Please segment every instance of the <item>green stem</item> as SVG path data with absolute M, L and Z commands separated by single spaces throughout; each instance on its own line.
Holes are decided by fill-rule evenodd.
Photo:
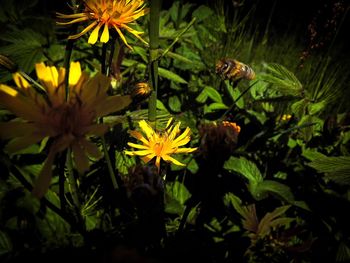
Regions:
M 65 78 L 66 99 L 68 102 L 69 96 L 69 79 L 70 61 L 71 57 L 73 48 L 74 40 L 68 40 L 66 46 L 64 60 L 64 67 L 66 71 Z
M 167 54 L 170 50 L 180 39 L 184 33 L 186 33 L 196 20 L 195 16 L 191 21 L 186 27 L 183 31 L 180 32 L 178 36 L 177 35 L 173 42 L 169 45 L 167 49 L 163 51 L 163 53 L 157 58 L 158 60 Z
M 107 48 L 107 43 L 103 43 L 102 48 L 101 64 L 101 73 L 105 75 L 106 75 L 106 64 Z
M 102 144 L 104 152 L 105 158 L 106 160 L 109 173 L 113 186 L 114 189 L 118 189 L 118 185 L 111 162 L 107 148 L 105 140 L 105 139 L 102 135 L 101 140 L 102 138 Z
M 73 166 L 71 150 L 72 149 L 68 148 L 66 154 L 66 165 L 68 177 L 69 189 L 73 199 L 75 205 L 78 209 L 79 210 L 81 206 L 81 205 L 78 194 L 78 187 L 73 172 Z
M 111 39 L 111 44 L 109 57 L 106 69 L 106 75 L 109 76 L 110 74 L 111 68 L 113 61 L 114 54 L 116 41 L 117 41 L 116 37 L 113 35 Z
M 108 170 L 113 186 L 114 189 L 118 189 L 118 185 L 116 179 L 116 178 L 113 167 L 111 161 L 108 151 L 106 143 L 105 137 L 104 135 L 101 137 L 102 143 L 105 159 L 107 164 Z M 102 47 L 101 69 L 102 74 L 105 74 L 110 71 L 107 67 L 105 61 L 106 63 L 107 49 L 107 45 L 104 43 Z M 110 68 L 112 62 L 113 54 L 112 54 L 109 60 L 109 63 L 108 68 Z M 99 121 L 101 124 L 103 121 L 102 117 Z M 113 44 L 111 48 L 115 48 Z M 113 52 L 111 49 L 111 53 Z
M 250 90 L 258 81 L 256 81 L 252 84 L 238 96 L 237 100 L 236 98 L 235 100 L 231 105 L 220 118 L 220 120 L 223 120 L 226 115 L 231 111 L 238 101 L 242 98 L 244 94 Z
M 156 108 L 157 97 L 158 83 L 158 62 L 157 57 L 158 59 L 159 37 L 159 17 L 161 4 L 161 0 L 150 0 L 150 26 L 149 30 L 150 40 L 150 47 L 149 54 L 150 52 L 149 62 L 149 66 L 150 84 L 153 89 L 149 100 L 148 117 L 150 124 L 155 127 L 156 125 L 156 113 L 157 115 Z

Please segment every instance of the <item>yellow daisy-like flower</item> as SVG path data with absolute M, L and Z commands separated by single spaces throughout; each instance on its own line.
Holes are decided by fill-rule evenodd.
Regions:
M 84 11 L 81 13 L 71 14 L 69 15 L 57 13 L 59 19 L 72 19 L 68 22 L 58 22 L 59 25 L 67 25 L 87 21 L 93 21 L 89 25 L 82 30 L 79 34 L 69 36 L 69 39 L 76 39 L 88 32 L 92 30 L 87 43 L 95 44 L 98 39 L 100 30 L 103 26 L 101 37 L 100 35 L 100 41 L 104 43 L 108 42 L 109 38 L 109 29 L 114 28 L 127 47 L 131 48 L 121 30 L 124 29 L 132 34 L 141 41 L 148 45 L 140 36 L 143 32 L 135 30 L 128 25 L 148 13 L 149 9 L 145 7 L 145 0 L 84 0 Z
M 138 123 L 141 129 L 146 137 L 143 136 L 143 134 L 137 131 L 130 131 L 131 136 L 139 140 L 143 143 L 142 145 L 129 142 L 128 141 L 128 145 L 139 150 L 131 151 L 124 151 L 128 155 L 136 156 L 134 155 L 142 156 L 142 160 L 146 163 L 156 157 L 155 165 L 156 165 L 159 172 L 160 166 L 160 160 L 163 159 L 164 161 L 171 162 L 177 165 L 182 166 L 186 165 L 171 157 L 172 154 L 183 153 L 189 153 L 193 152 L 198 148 L 178 148 L 186 144 L 190 141 L 190 128 L 187 127 L 183 133 L 179 135 L 180 131 L 180 121 L 175 125 L 170 125 L 172 118 L 168 122 L 166 129 L 163 133 L 154 131 L 152 127 L 144 120 L 142 120 Z
M 40 197 L 44 195 L 50 185 L 52 173 L 52 167 L 56 154 L 66 149 L 71 148 L 77 169 L 81 174 L 89 169 L 89 156 L 96 159 L 100 158 L 101 154 L 97 146 L 89 141 L 89 137 L 103 135 L 108 129 L 107 124 L 96 124 L 96 118 L 121 110 L 131 102 L 130 96 L 108 96 L 107 92 L 110 82 L 106 76 L 97 73 L 91 80 L 86 73 L 81 71 L 80 63 L 72 63 L 70 68 L 68 94 L 68 101 L 66 97 L 66 88 L 64 82 L 66 69 L 47 66 L 43 63 L 36 64 L 36 71 L 38 78 L 46 92 L 45 96 L 40 95 L 18 72 L 13 75 L 17 87 L 13 88 L 6 85 L 0 84 L 0 104 L 19 117 L 12 121 L 5 123 L 0 123 L 0 138 L 10 140 L 6 146 L 5 150 L 11 153 L 17 152 L 48 137 L 53 140 L 50 146 L 48 156 L 38 177 L 34 193 Z

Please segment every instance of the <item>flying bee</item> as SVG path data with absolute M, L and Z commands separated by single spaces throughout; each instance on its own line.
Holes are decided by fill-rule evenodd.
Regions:
M 219 60 L 216 64 L 216 73 L 220 75 L 224 80 L 228 79 L 233 82 L 238 81 L 242 79 L 252 80 L 256 77 L 255 73 L 252 68 L 245 64 L 234 59 L 228 58 L 224 58 Z

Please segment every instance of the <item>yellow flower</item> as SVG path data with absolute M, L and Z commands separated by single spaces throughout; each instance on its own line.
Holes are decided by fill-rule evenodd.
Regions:
M 190 128 L 187 127 L 183 133 L 179 135 L 180 131 L 180 121 L 175 125 L 170 125 L 172 118 L 168 122 L 166 129 L 163 133 L 154 131 L 152 127 L 144 120 L 142 120 L 138 123 L 141 129 L 146 137 L 138 131 L 130 131 L 131 136 L 139 140 L 143 143 L 142 145 L 129 142 L 128 141 L 128 145 L 135 148 L 140 150 L 130 151 L 124 151 L 128 155 L 136 156 L 134 155 L 142 156 L 142 160 L 146 163 L 155 157 L 156 157 L 155 165 L 156 165 L 159 172 L 160 166 L 160 160 L 163 159 L 164 161 L 171 162 L 177 165 L 182 166 L 186 165 L 171 157 L 172 154 L 183 153 L 189 153 L 193 152 L 198 148 L 178 148 L 186 144 L 190 141 Z
M 17 152 L 48 137 L 52 139 L 47 158 L 37 180 L 34 191 L 39 198 L 44 195 L 50 185 L 52 173 L 52 167 L 56 154 L 71 147 L 77 170 L 81 173 L 89 169 L 89 156 L 96 159 L 100 158 L 101 154 L 97 146 L 89 141 L 87 137 L 103 135 L 108 129 L 107 124 L 97 124 L 95 119 L 126 107 L 131 101 L 130 96 L 107 96 L 106 92 L 110 83 L 109 79 L 101 74 L 96 74 L 91 80 L 86 73 L 81 71 L 80 64 L 72 62 L 70 69 L 68 93 L 66 97 L 66 88 L 64 82 L 66 69 L 47 66 L 43 63 L 36 64 L 36 72 L 41 84 L 46 92 L 45 97 L 38 93 L 18 72 L 13 75 L 17 88 L 13 88 L 6 85 L 0 84 L 0 104 L 19 117 L 7 123 L 0 123 L 0 138 L 5 139 L 11 139 L 4 149 L 11 153 Z
M 87 21 L 92 22 L 78 34 L 69 36 L 69 39 L 76 39 L 88 32 L 92 30 L 87 43 L 95 44 L 99 36 L 99 32 L 102 26 L 103 27 L 101 36 L 100 37 L 100 41 L 104 43 L 108 42 L 109 38 L 109 29 L 114 28 L 127 47 L 131 48 L 121 30 L 124 29 L 146 44 L 148 44 L 139 36 L 144 32 L 136 31 L 128 25 L 149 12 L 149 8 L 145 8 L 145 0 L 84 0 L 84 11 L 81 13 L 71 14 L 69 15 L 57 13 L 59 19 L 72 19 L 68 22 L 58 22 L 59 25 L 67 25 Z

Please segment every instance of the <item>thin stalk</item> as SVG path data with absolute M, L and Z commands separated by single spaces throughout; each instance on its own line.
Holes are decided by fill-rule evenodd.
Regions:
M 149 101 L 148 114 L 148 118 L 151 125 L 155 128 L 156 126 L 156 113 L 157 115 L 156 108 L 157 97 L 158 85 L 158 61 L 159 35 L 159 19 L 161 3 L 161 0 L 150 0 L 150 26 L 149 30 L 150 40 L 150 47 L 149 54 L 150 52 L 149 62 L 149 66 L 150 84 L 153 89 Z
M 68 102 L 69 96 L 69 79 L 70 61 L 71 57 L 73 48 L 74 40 L 70 40 L 70 38 L 67 42 L 65 51 L 64 62 L 64 67 L 66 71 L 65 78 L 66 99 Z
M 103 149 L 105 157 L 107 164 L 108 170 L 113 186 L 114 189 L 118 189 L 118 185 L 115 174 L 114 175 L 114 170 L 111 163 L 111 159 L 110 159 L 106 144 L 106 142 L 104 136 L 101 137 Z
M 71 154 L 71 150 L 69 147 L 66 153 L 66 165 L 68 177 L 69 189 L 71 193 L 73 200 L 74 203 L 77 208 L 80 209 L 81 205 L 78 194 L 78 187 L 75 179 L 73 173 L 73 166 Z
M 103 43 L 102 48 L 101 69 L 101 73 L 105 75 L 106 75 L 106 64 L 107 48 L 107 43 Z
M 106 68 L 106 75 L 109 76 L 110 74 L 111 69 L 112 65 L 113 59 L 115 48 L 116 40 L 117 40 L 115 36 L 113 35 L 111 39 L 111 44 L 109 57 L 108 62 Z
M 186 33 L 196 20 L 195 16 L 191 21 L 186 27 L 183 31 L 180 32 L 178 36 L 176 36 L 176 37 L 172 43 L 165 49 L 161 55 L 157 58 L 158 60 L 167 54 L 170 50 L 180 39 L 184 33 Z
M 105 158 L 107 164 L 108 170 L 113 186 L 114 189 L 118 189 L 118 185 L 116 179 L 116 178 L 113 167 L 111 161 L 108 151 L 106 143 L 105 136 L 101 136 L 102 144 L 103 149 Z M 113 55 L 109 58 L 108 67 L 106 64 L 107 48 L 107 44 L 104 43 L 102 47 L 101 69 L 102 74 L 106 74 L 107 72 L 107 68 L 108 68 L 112 67 L 111 66 Z M 100 121 L 102 124 L 103 120 L 101 117 L 99 121 Z M 114 48 L 114 45 L 112 45 L 112 48 Z M 108 74 L 110 70 L 108 69 Z M 111 52 L 112 54 L 112 49 Z
M 222 120 L 233 108 L 236 104 L 238 100 L 239 101 L 245 93 L 249 91 L 258 81 L 256 81 L 252 84 L 237 97 L 239 98 L 235 99 L 235 100 L 231 105 L 221 117 L 220 119 Z

